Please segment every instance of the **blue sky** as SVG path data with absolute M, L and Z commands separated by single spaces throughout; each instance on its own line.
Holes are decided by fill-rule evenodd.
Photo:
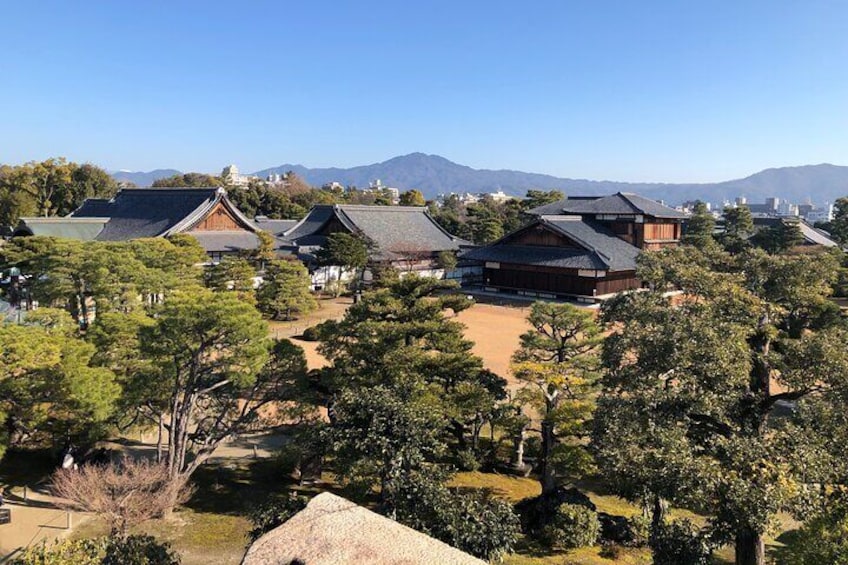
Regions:
M 509 168 L 579 178 L 671 182 L 727 180 L 768 167 L 829 162 L 848 166 L 848 2 L 841 0 L 677 0 L 489 1 L 212 2 L 103 2 L 6 2 L 0 39 L 0 162 L 14 163 L 60 155 L 114 169 L 146 170 L 162 167 L 215 172 L 232 161 L 248 172 L 285 163 L 344 167 L 372 163 L 414 151 L 432 152 L 477 168 Z

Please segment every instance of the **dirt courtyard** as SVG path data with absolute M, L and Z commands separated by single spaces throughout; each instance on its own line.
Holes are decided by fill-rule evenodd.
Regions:
M 473 351 L 483 359 L 486 368 L 507 379 L 511 386 L 515 384 L 509 373 L 509 362 L 519 343 L 519 336 L 530 328 L 526 320 L 529 310 L 529 305 L 511 306 L 478 303 L 459 314 L 455 319 L 466 326 L 465 336 L 474 343 Z M 327 319 L 338 319 L 342 317 L 346 309 L 353 302 L 348 298 L 321 300 L 321 309 L 302 319 L 292 322 L 274 322 L 270 324 L 272 336 L 280 338 L 287 337 L 304 349 L 310 369 L 326 366 L 327 362 L 317 351 L 317 343 L 297 339 L 304 329 Z

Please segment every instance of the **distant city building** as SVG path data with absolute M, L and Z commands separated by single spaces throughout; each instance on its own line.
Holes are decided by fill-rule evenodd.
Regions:
M 501 189 L 496 192 L 487 194 L 496 202 L 503 202 L 514 199 L 514 197 L 505 193 Z
M 827 203 L 821 208 L 814 208 L 803 215 L 804 219 L 809 223 L 814 224 L 817 222 L 830 222 L 833 218 L 834 208 L 833 204 Z
M 363 190 L 363 192 L 381 192 L 388 193 L 394 203 L 399 202 L 400 194 L 400 189 L 395 187 L 391 187 L 384 185 L 380 179 L 377 179 L 369 183 L 368 188 Z
M 799 209 L 798 205 L 789 202 L 784 200 L 777 205 L 776 212 L 777 216 L 787 216 L 785 217 L 794 216 L 799 216 Z
M 239 173 L 239 169 L 234 163 L 228 166 L 223 168 L 221 175 L 222 179 L 225 183 L 232 186 L 240 186 L 245 187 L 249 185 L 251 179 L 258 179 L 258 177 L 251 175 L 243 175 Z
M 770 197 L 765 199 L 765 204 L 766 208 L 773 210 L 777 210 L 781 202 L 781 199 L 777 197 Z

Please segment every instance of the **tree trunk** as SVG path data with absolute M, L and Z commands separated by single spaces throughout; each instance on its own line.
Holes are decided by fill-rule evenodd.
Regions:
M 158 425 L 157 448 L 157 463 L 162 463 L 162 447 L 164 431 L 164 413 L 160 412 L 158 420 Z
M 761 534 L 745 528 L 737 533 L 735 545 L 735 565 L 765 565 L 766 561 L 765 556 L 764 541 Z
M 548 494 L 554 491 L 557 487 L 554 467 L 551 462 L 552 453 L 555 443 L 553 424 L 549 422 L 542 422 L 541 427 L 542 444 L 541 447 L 541 459 L 540 480 L 542 488 L 542 495 Z
M 651 532 L 658 532 L 665 522 L 668 506 L 667 502 L 659 495 L 654 495 L 653 500 L 653 508 L 651 514 Z

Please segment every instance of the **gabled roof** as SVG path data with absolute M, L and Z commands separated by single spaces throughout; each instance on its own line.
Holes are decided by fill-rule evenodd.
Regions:
M 297 561 L 308 565 L 335 565 L 358 564 L 381 565 L 431 565 L 440 564 L 463 565 L 485 565 L 485 562 L 415 530 L 325 491 L 314 497 L 305 508 L 281 525 L 262 536 L 251 545 L 242 561 L 242 565 L 289 565 Z
M 120 190 L 111 200 L 97 199 L 89 199 L 79 208 L 70 215 L 74 218 L 103 217 L 110 219 L 95 239 L 106 241 L 122 241 L 139 238 L 165 236 L 187 231 L 199 222 L 219 203 L 223 204 L 243 228 L 251 233 L 258 230 L 226 197 L 226 193 L 222 187 L 212 188 L 161 188 L 127 189 Z
M 189 234 L 196 239 L 203 249 L 208 253 L 214 252 L 223 253 L 231 253 L 256 249 L 260 246 L 258 236 L 254 233 L 246 231 L 226 230 L 216 230 L 214 231 L 194 231 Z
M 575 216 L 543 216 L 534 222 L 483 248 L 475 249 L 464 254 L 465 259 L 545 266 L 575 269 L 586 269 L 616 271 L 628 271 L 636 269 L 636 259 L 640 252 L 638 248 L 622 240 L 601 224 Z M 516 245 L 508 245 L 508 240 L 520 232 L 540 225 L 564 236 L 578 245 L 579 249 L 567 247 Z
M 633 193 L 625 193 L 619 192 L 613 195 L 598 197 L 573 197 L 532 209 L 527 212 L 533 215 L 569 214 L 592 215 L 606 214 L 619 215 L 643 215 L 657 218 L 684 219 L 686 215 L 678 211 L 652 200 Z
M 83 218 L 65 217 L 26 217 L 20 219 L 19 226 L 14 230 L 13 235 L 27 235 L 44 236 L 87 241 L 95 240 L 102 231 L 109 220 L 109 217 L 87 217 Z
M 315 206 L 306 217 L 293 228 L 284 234 L 283 239 L 298 246 L 321 246 L 326 241 L 326 237 L 318 233 L 330 220 L 335 218 L 350 231 L 364 236 L 376 246 L 375 258 L 392 260 L 412 252 L 428 252 L 455 251 L 471 243 L 445 232 L 423 207 L 348 205 Z
M 298 222 L 298 220 L 282 219 L 272 219 L 258 215 L 253 221 L 257 228 L 268 232 L 275 236 L 282 236 L 287 231 L 294 227 Z
M 802 219 L 798 218 L 766 217 L 753 217 L 753 223 L 755 227 L 771 227 L 784 222 L 789 222 L 797 224 L 806 244 L 811 245 L 820 245 L 826 247 L 839 247 L 839 244 L 831 238 L 829 234 L 812 226 Z

